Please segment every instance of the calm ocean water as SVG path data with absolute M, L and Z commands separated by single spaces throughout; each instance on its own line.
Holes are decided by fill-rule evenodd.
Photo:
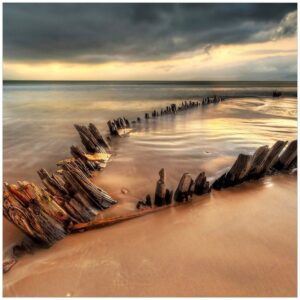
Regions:
M 271 177 L 200 197 L 193 197 L 192 203 L 110 227 L 70 236 L 56 244 L 52 249 L 36 251 L 34 255 L 25 255 L 11 271 L 4 275 L 4 296 L 13 296 L 254 296 L 296 296 L 297 276 L 297 215 L 296 176 L 283 175 Z M 107 120 L 123 115 L 132 120 L 148 111 L 191 97 L 215 94 L 236 96 L 216 105 L 210 105 L 186 112 L 150 120 L 137 125 L 134 132 L 128 137 L 113 140 L 114 157 L 105 170 L 95 174 L 93 181 L 119 201 L 117 205 L 103 213 L 110 215 L 133 211 L 138 200 L 143 199 L 149 192 L 153 198 L 159 169 L 164 166 L 167 176 L 167 187 L 174 190 L 183 172 L 190 172 L 194 178 L 200 171 L 205 171 L 210 181 L 224 171 L 240 152 L 251 154 L 259 145 L 271 145 L 278 139 L 293 141 L 297 134 L 297 110 L 296 83 L 163 83 L 107 83 L 82 83 L 4 84 L 4 180 L 14 183 L 18 180 L 31 180 L 40 183 L 35 171 L 43 166 L 53 172 L 57 161 L 70 156 L 69 149 L 72 144 L 81 145 L 78 135 L 73 127 L 74 123 L 88 124 L 93 121 L 105 134 Z M 23 234 L 15 227 L 4 219 L 4 253 L 8 252 L 11 246 L 21 240 Z M 283 91 L 283 97 L 279 99 L 271 97 L 273 89 Z
M 197 82 L 164 82 L 160 83 L 154 82 L 49 82 L 38 83 L 34 82 L 5 82 L 3 94 L 4 99 L 3 106 L 4 152 L 4 179 L 9 182 L 26 179 L 37 181 L 36 170 L 41 167 L 54 168 L 56 162 L 69 156 L 69 147 L 73 144 L 80 144 L 79 139 L 73 127 L 73 123 L 82 123 L 95 122 L 104 133 L 107 129 L 105 124 L 109 119 L 123 115 L 133 119 L 139 115 L 143 116 L 145 111 L 164 106 L 172 102 L 195 96 L 213 95 L 211 94 L 238 96 L 270 96 L 273 90 L 277 89 L 281 91 L 288 97 L 296 95 L 296 83 L 288 82 Z

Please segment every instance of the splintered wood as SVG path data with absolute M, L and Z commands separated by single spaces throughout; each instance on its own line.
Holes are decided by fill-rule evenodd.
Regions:
M 106 140 L 100 133 L 94 124 L 89 124 L 89 126 L 75 125 L 75 126 L 86 149 L 87 153 L 77 146 L 71 146 L 71 153 L 73 158 L 63 160 L 57 163 L 57 169 L 53 174 L 49 174 L 44 168 L 37 171 L 44 187 L 45 188 L 41 188 L 32 183 L 24 181 L 13 184 L 4 183 L 4 189 L 3 212 L 5 217 L 19 228 L 36 243 L 42 246 L 48 247 L 58 240 L 62 238 L 69 232 L 69 228 L 75 224 L 90 221 L 98 215 L 99 211 L 106 209 L 117 202 L 103 190 L 92 183 L 89 178 L 93 171 L 100 170 L 105 167 L 111 156 L 110 151 L 110 146 Z M 8 269 L 11 264 L 7 264 Z
M 287 142 L 283 141 L 278 141 L 270 148 L 267 146 L 262 146 L 257 149 L 253 155 L 240 154 L 230 169 L 211 184 L 207 180 L 204 172 L 200 172 L 194 181 L 190 173 L 183 173 L 173 197 L 173 192 L 167 189 L 166 173 L 164 169 L 159 170 L 159 178 L 156 185 L 154 202 L 152 203 L 150 194 L 146 196 L 146 201 L 138 201 L 137 206 L 138 212 L 106 219 L 98 219 L 88 222 L 74 225 L 71 229 L 72 232 L 84 231 L 95 228 L 103 227 L 135 218 L 159 211 L 165 208 L 177 206 L 184 202 L 191 200 L 193 195 L 201 195 L 210 193 L 212 189 L 218 190 L 240 184 L 245 181 L 249 180 L 258 179 L 264 176 L 273 174 L 277 172 L 288 172 L 297 167 L 297 140 L 293 140 L 285 149 Z
M 92 172 L 104 169 L 111 157 L 111 147 L 109 143 L 110 138 L 104 138 L 94 124 L 90 123 L 88 126 L 75 124 L 76 129 L 85 148 L 85 152 L 79 146 L 71 145 L 70 152 L 73 157 L 58 162 L 56 171 L 51 175 L 43 168 L 37 171 L 44 187 L 39 187 L 32 183 L 24 181 L 20 181 L 15 184 L 4 183 L 3 198 L 3 213 L 6 218 L 25 233 L 34 243 L 45 247 L 49 247 L 69 233 L 109 225 L 161 210 L 167 207 L 173 207 L 191 199 L 194 194 L 199 195 L 210 193 L 212 188 L 218 190 L 239 184 L 247 180 L 258 179 L 266 175 L 271 175 L 277 172 L 288 172 L 297 166 L 297 139 L 287 145 L 287 141 L 278 141 L 270 148 L 266 145 L 258 148 L 253 155 L 240 154 L 230 169 L 211 184 L 207 181 L 205 173 L 201 171 L 194 181 L 190 173 L 183 173 L 173 196 L 173 191 L 167 187 L 167 176 L 163 167 L 159 172 L 159 178 L 156 184 L 153 203 L 149 193 L 144 200 L 139 200 L 136 206 L 138 211 L 127 215 L 106 219 L 95 218 L 100 211 L 108 208 L 117 203 L 110 195 L 91 181 Z M 155 110 L 150 113 L 145 113 L 145 121 L 160 116 L 176 113 L 201 106 L 218 103 L 226 98 L 214 96 L 215 97 L 206 97 L 199 101 L 184 101 L 178 107 L 176 103 L 159 110 Z M 132 131 L 129 120 L 124 117 L 107 122 L 110 134 L 114 136 L 123 136 Z M 5 272 L 11 269 L 16 262 L 15 257 L 3 264 Z M 139 118 L 131 123 L 141 123 L 143 119 Z
M 282 152 L 287 143 L 286 141 L 277 141 L 269 150 L 268 146 L 263 146 L 257 149 L 253 155 L 248 155 L 240 154 L 234 164 L 229 171 L 221 176 L 212 184 L 212 188 L 219 190 L 227 187 L 236 185 L 248 180 L 261 178 L 266 175 L 270 175 L 280 171 L 287 171 L 297 167 L 297 140 L 293 140 L 288 146 L 285 151 Z
M 67 233 L 69 226 L 76 223 L 87 222 L 94 218 L 100 210 L 106 209 L 116 203 L 106 192 L 92 183 L 78 167 L 70 163 L 65 163 L 62 167 L 62 173 L 50 174 L 44 169 L 39 170 L 38 173 L 45 188 L 39 188 L 35 184 L 23 181 L 18 183 L 17 185 L 5 183 L 3 209 L 5 217 L 18 227 L 35 241 L 43 246 L 50 246 L 56 241 L 64 237 Z

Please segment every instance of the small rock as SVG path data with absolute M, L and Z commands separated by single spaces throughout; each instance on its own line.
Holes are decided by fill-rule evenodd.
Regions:
M 3 264 L 3 273 L 5 273 L 9 271 L 17 262 L 17 260 L 13 259 L 9 259 L 11 260 L 4 261 Z
M 121 191 L 123 194 L 127 194 L 128 192 L 129 191 L 125 188 L 122 188 Z

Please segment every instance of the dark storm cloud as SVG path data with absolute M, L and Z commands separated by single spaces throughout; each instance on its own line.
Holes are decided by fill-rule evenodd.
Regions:
M 215 46 L 222 44 L 237 44 L 255 41 L 262 41 L 294 35 L 296 31 L 296 11 L 293 17 L 289 17 L 297 8 L 296 4 L 167 4 L 71 4 L 26 4 L 6 3 L 4 7 L 3 15 L 4 33 L 4 60 L 41 61 L 49 60 L 91 63 L 115 60 L 149 60 L 166 58 L 176 54 L 200 48 L 207 53 Z

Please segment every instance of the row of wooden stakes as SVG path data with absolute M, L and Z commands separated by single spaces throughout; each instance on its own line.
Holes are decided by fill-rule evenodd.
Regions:
M 208 193 L 213 189 L 218 190 L 243 183 L 244 182 L 253 179 L 258 179 L 266 175 L 271 175 L 276 172 L 292 170 L 297 167 L 297 140 L 294 140 L 285 148 L 288 142 L 284 141 L 278 141 L 270 148 L 266 145 L 258 148 L 253 155 L 240 154 L 228 172 L 226 172 L 211 184 L 207 181 L 205 173 L 201 171 L 194 181 L 192 177 L 189 173 L 183 173 L 173 197 L 173 191 L 166 188 L 166 179 L 165 170 L 161 169 L 159 173 L 159 180 L 157 181 L 153 206 L 159 207 L 165 205 L 171 205 L 173 200 L 178 203 L 190 200 L 193 194 L 200 195 Z M 137 206 L 136 204 L 137 209 L 152 207 L 151 197 L 147 194 L 146 201 L 138 201 Z
M 145 120 L 149 120 L 151 118 L 156 118 L 160 116 L 168 115 L 173 114 L 193 108 L 200 107 L 198 106 L 203 106 L 214 103 L 216 104 L 225 99 L 224 97 L 219 96 L 215 96 L 209 97 L 205 97 L 199 100 L 194 100 L 184 101 L 178 106 L 174 103 L 158 110 L 153 110 L 151 113 L 147 112 L 145 114 Z M 141 123 L 142 120 L 141 117 L 137 117 L 137 119 L 130 122 L 129 120 L 124 117 L 120 117 L 113 120 L 108 120 L 107 124 L 109 131 L 112 136 L 122 136 L 127 134 L 132 131 L 131 124 Z
M 89 221 L 95 218 L 99 211 L 106 209 L 117 202 L 105 191 L 91 182 L 89 178 L 91 177 L 93 171 L 100 170 L 105 167 L 111 155 L 109 142 L 102 136 L 94 124 L 90 123 L 88 126 L 74 125 L 86 150 L 86 152 L 77 146 L 72 145 L 70 151 L 72 158 L 57 162 L 57 169 L 53 174 L 49 174 L 46 169 L 39 169 L 38 174 L 43 184 L 43 188 L 39 187 L 33 183 L 22 181 L 12 184 L 5 183 L 4 188 L 3 211 L 5 217 L 19 228 L 36 243 L 42 246 L 48 247 L 58 240 L 64 237 L 68 232 L 70 227 L 76 224 Z
M 57 170 L 51 175 L 44 169 L 37 171 L 45 188 L 40 188 L 34 184 L 25 181 L 12 184 L 4 183 L 3 213 L 5 217 L 19 228 L 33 241 L 42 246 L 49 247 L 56 241 L 62 238 L 68 233 L 100 226 L 105 226 L 153 212 L 172 205 L 173 197 L 176 204 L 189 199 L 194 194 L 200 195 L 210 192 L 211 188 L 218 189 L 235 185 L 252 178 L 259 178 L 274 171 L 289 170 L 297 165 L 297 141 L 293 141 L 283 150 L 288 142 L 278 141 L 270 149 L 266 146 L 260 147 L 252 156 L 240 154 L 237 160 L 230 170 L 210 185 L 202 171 L 194 181 L 188 172 L 183 175 L 175 192 L 166 188 L 165 171 L 161 169 L 153 204 L 149 194 L 144 201 L 139 201 L 137 208 L 152 207 L 147 210 L 143 209 L 134 214 L 108 219 L 95 219 L 101 210 L 106 209 L 117 202 L 103 190 L 90 181 L 93 171 L 104 169 L 111 156 L 110 138 L 104 138 L 93 123 L 87 126 L 79 125 L 74 125 L 87 152 L 76 146 L 71 146 L 70 150 L 72 158 L 57 162 Z M 224 97 L 208 97 L 198 101 L 184 101 L 179 107 L 173 104 L 160 111 L 160 115 L 172 114 L 192 108 L 222 101 Z M 118 133 L 110 133 L 114 135 L 122 135 L 131 131 L 130 123 L 125 117 L 113 121 Z M 152 113 L 152 118 L 159 115 L 156 111 Z M 137 122 L 141 122 L 141 118 L 137 118 Z
M 225 98 L 220 96 L 215 96 L 211 97 L 205 97 L 199 100 L 195 100 L 183 101 L 180 105 L 172 104 L 163 109 L 159 110 L 153 110 L 152 113 L 145 113 L 145 119 L 147 120 L 151 118 L 155 118 L 161 116 L 172 114 L 176 114 L 176 113 L 201 106 L 206 106 L 204 105 L 215 103 L 215 104 L 220 102 L 221 101 L 225 100 Z M 140 122 L 140 118 L 138 118 L 137 122 Z
M 173 191 L 166 188 L 166 174 L 164 169 L 159 170 L 159 179 L 156 185 L 154 200 L 152 203 L 150 194 L 147 195 L 145 201 L 138 201 L 136 205 L 137 211 L 129 214 L 102 220 L 96 219 L 86 223 L 76 224 L 71 228 L 72 232 L 78 232 L 107 226 L 156 212 L 169 207 L 174 207 L 191 199 L 193 195 L 201 195 L 210 193 L 212 189 L 218 190 L 237 185 L 250 180 L 256 180 L 268 175 L 272 175 L 278 172 L 289 173 L 297 168 L 297 139 L 289 143 L 285 141 L 277 141 L 272 147 L 264 146 L 260 147 L 251 155 L 240 154 L 230 169 L 217 179 L 211 185 L 208 181 L 204 172 L 200 172 L 194 181 L 192 177 L 188 172 L 183 174 L 173 195 Z
M 111 156 L 111 147 L 108 139 L 103 137 L 94 124 L 91 123 L 87 126 L 75 124 L 74 126 L 78 133 L 86 151 L 77 146 L 71 145 L 70 150 L 72 158 L 66 159 L 57 163 L 57 169 L 53 174 L 49 174 L 46 169 L 39 169 L 38 174 L 43 184 L 43 188 L 39 187 L 33 183 L 23 181 L 16 184 L 4 184 L 3 212 L 5 217 L 19 228 L 29 237 L 35 242 L 43 246 L 49 247 L 56 241 L 64 237 L 69 231 L 71 227 L 75 224 L 85 223 L 93 220 L 100 210 L 106 209 L 117 202 L 106 192 L 92 183 L 89 179 L 94 171 L 104 169 Z M 118 118 L 112 122 L 108 122 L 111 135 L 120 135 L 131 130 L 129 121 L 125 118 Z M 186 109 L 190 107 L 195 106 L 195 102 L 183 102 L 179 109 Z M 177 106 L 173 104 L 166 109 L 166 114 L 169 110 L 175 112 Z M 207 99 L 202 102 L 207 104 Z M 142 121 L 139 117 L 137 121 Z

